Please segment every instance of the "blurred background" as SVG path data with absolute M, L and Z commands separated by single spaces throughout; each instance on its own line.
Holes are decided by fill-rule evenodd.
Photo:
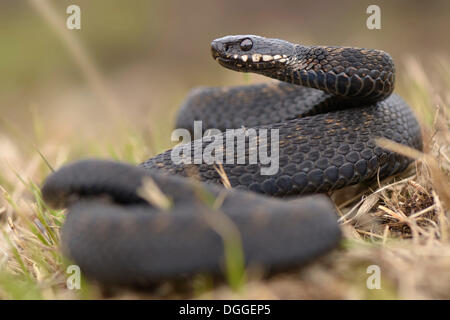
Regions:
M 399 0 L 395 1 L 358 0 L 352 1 L 266 1 L 256 0 L 236 1 L 76 0 L 0 0 L 0 298 L 37 298 L 74 297 L 74 291 L 65 289 L 66 280 L 57 240 L 47 243 L 48 232 L 58 232 L 64 218 L 64 212 L 47 210 L 39 194 L 39 186 L 49 173 L 66 162 L 84 157 L 109 158 L 137 164 L 174 145 L 170 139 L 176 112 L 189 90 L 197 86 L 219 86 L 245 84 L 271 80 L 257 75 L 238 73 L 222 68 L 211 58 L 209 45 L 213 39 L 232 34 L 255 34 L 307 45 L 341 45 L 381 49 L 391 54 L 397 64 L 396 91 L 409 103 L 422 125 L 426 153 L 434 155 L 431 170 L 419 162 L 416 178 L 403 185 L 391 184 L 392 199 L 383 196 L 370 214 L 375 221 L 387 213 L 378 208 L 387 207 L 392 211 L 430 213 L 426 218 L 433 227 L 414 234 L 408 250 L 396 249 L 387 238 L 386 230 L 393 230 L 394 239 L 402 229 L 401 237 L 409 239 L 410 220 L 387 218 L 379 234 L 375 234 L 370 224 L 353 228 L 345 220 L 346 248 L 330 258 L 330 263 L 315 264 L 299 278 L 296 274 L 273 281 L 270 292 L 266 286 L 257 285 L 246 298 L 358 298 L 449 298 L 450 289 L 448 226 L 445 221 L 442 203 L 449 207 L 450 137 L 450 89 L 450 1 Z M 366 265 L 380 264 L 389 276 L 383 278 L 382 290 L 367 290 L 366 285 Z M 334 197 L 341 213 L 345 213 L 358 207 L 347 198 L 360 199 L 361 191 L 345 189 Z M 67 7 L 73 3 L 81 7 L 81 30 L 66 29 Z M 381 8 L 381 30 L 370 30 L 366 27 L 367 7 L 374 4 Z M 354 245 L 362 238 L 370 242 L 369 246 L 359 248 Z M 372 246 L 379 238 L 383 238 L 383 247 Z M 414 225 L 418 225 L 421 215 L 414 214 Z M 168 295 L 165 288 L 156 297 Z M 433 171 L 433 182 L 428 176 Z M 50 227 L 41 230 L 42 224 Z
M 278 1 L 266 2 L 250 0 L 244 1 L 229 0 L 225 1 L 81 0 L 1 0 L 0 6 L 0 144 L 21 150 L 33 150 L 30 145 L 38 146 L 42 151 L 52 145 L 56 147 L 70 146 L 67 157 L 105 155 L 105 150 L 121 159 L 135 161 L 117 147 L 124 138 L 132 149 L 134 131 L 140 149 L 138 156 L 144 158 L 171 146 L 170 135 L 176 110 L 190 89 L 200 85 L 218 86 L 250 83 L 268 80 L 256 75 L 244 75 L 221 68 L 210 56 L 209 43 L 215 38 L 231 34 L 254 34 L 285 39 L 294 43 L 355 46 L 381 49 L 390 53 L 396 62 L 398 73 L 398 90 L 402 90 L 401 81 L 407 67 L 404 62 L 412 56 L 425 67 L 447 61 L 450 44 L 450 1 L 440 1 Z M 69 30 L 65 28 L 66 7 L 75 3 L 81 7 L 81 30 Z M 367 6 L 377 4 L 381 9 L 381 30 L 370 30 L 366 28 Z M 87 55 L 88 65 L 84 70 L 77 61 L 77 52 L 65 41 L 68 35 Z M 60 23 L 56 27 L 49 17 L 42 14 L 42 3 L 51 6 Z M 117 127 L 118 121 L 128 129 L 122 134 Z

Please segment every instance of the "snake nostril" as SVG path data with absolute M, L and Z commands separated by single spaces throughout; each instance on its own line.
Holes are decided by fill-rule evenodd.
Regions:
M 217 41 L 212 41 L 211 46 L 212 51 L 214 52 L 218 52 L 223 50 L 223 44 Z

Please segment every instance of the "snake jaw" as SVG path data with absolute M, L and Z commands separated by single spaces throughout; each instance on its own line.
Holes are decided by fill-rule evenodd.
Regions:
M 263 74 L 265 70 L 269 70 L 279 68 L 283 65 L 287 64 L 288 60 L 289 59 L 283 58 L 280 59 L 281 61 L 273 59 L 266 61 L 262 60 L 262 58 L 258 58 L 254 59 L 254 57 L 249 57 L 246 55 L 235 58 L 233 57 L 229 58 L 215 57 L 214 59 L 219 62 L 220 65 L 231 70 L 241 72 L 250 72 L 261 73 Z
M 290 159 L 279 163 L 282 170 L 268 178 L 254 172 L 252 162 L 235 163 L 218 172 L 217 167 L 204 162 L 191 167 L 173 162 L 173 149 L 149 159 L 137 168 L 127 164 L 101 160 L 84 160 L 68 165 L 49 176 L 42 188 L 43 199 L 54 208 L 67 207 L 68 214 L 62 230 L 61 241 L 63 252 L 81 268 L 86 275 L 108 285 L 126 284 L 140 287 L 171 278 L 179 279 L 200 273 L 223 274 L 224 240 L 221 231 L 233 226 L 232 231 L 239 236 L 239 248 L 247 266 L 255 265 L 271 271 L 304 264 L 339 245 L 342 231 L 336 221 L 337 212 L 329 197 L 322 194 L 285 201 L 257 195 L 253 192 L 274 196 L 285 196 L 326 192 L 360 182 L 369 182 L 376 176 L 382 178 L 404 171 L 412 160 L 376 145 L 376 139 L 381 136 L 420 150 L 423 146 L 419 124 L 409 107 L 396 94 L 386 99 L 390 91 L 378 96 L 379 102 L 368 100 L 367 94 L 375 88 L 368 74 L 380 81 L 381 89 L 388 85 L 388 91 L 394 88 L 394 66 L 390 56 L 380 51 L 341 47 L 298 47 L 290 52 L 282 40 L 247 37 L 243 38 L 231 37 L 243 52 L 226 50 L 227 42 L 212 43 L 212 57 L 224 66 L 237 71 L 251 71 L 280 79 L 285 82 L 263 85 L 241 86 L 233 88 L 199 88 L 187 100 L 180 111 L 177 128 L 191 128 L 193 118 L 206 121 L 206 128 L 217 128 L 227 141 L 225 131 L 230 128 L 263 128 L 270 131 L 276 130 L 277 143 L 270 142 L 270 159 L 274 156 L 272 149 L 276 144 L 276 159 Z M 347 67 L 351 75 L 346 75 L 342 61 L 359 63 L 360 55 L 386 70 Z M 215 186 L 217 173 L 234 187 L 242 187 L 231 191 Z M 245 142 L 243 151 L 258 150 L 264 144 L 267 153 L 268 142 L 260 141 L 257 134 L 257 147 Z M 233 139 L 231 145 L 225 144 L 220 150 L 225 158 L 230 149 L 239 151 L 239 142 Z M 305 76 L 299 83 L 307 88 L 297 88 L 289 83 L 296 73 Z M 207 203 L 203 195 L 223 200 L 218 208 Z M 193 168 L 204 184 L 188 179 Z M 357 99 L 349 94 L 350 89 L 359 91 Z M 340 88 L 344 83 L 345 95 L 338 96 Z M 141 191 L 148 181 L 152 190 Z M 273 65 L 275 69 L 250 70 Z M 189 151 L 196 147 L 193 141 L 187 145 Z M 209 147 L 201 143 L 201 154 Z M 276 50 L 269 50 L 271 42 L 277 46 Z M 278 114 L 274 114 L 275 107 L 283 107 Z M 349 78 L 357 81 L 351 87 Z M 213 215 L 221 219 L 207 219 Z M 195 123 L 190 132 L 196 132 Z
M 271 70 L 275 68 L 281 68 L 291 62 L 291 55 L 294 51 L 294 45 L 286 41 L 275 39 L 270 39 L 252 35 L 244 35 L 242 36 L 229 36 L 214 40 L 211 44 L 211 49 L 212 57 L 223 66 L 234 71 L 247 72 L 252 72 L 265 74 L 265 70 Z
M 288 65 L 296 60 L 286 55 L 277 54 L 273 55 L 266 54 L 254 53 L 252 55 L 246 54 L 241 55 L 237 54 L 230 55 L 230 54 L 220 56 L 220 54 L 213 52 L 213 58 L 221 65 L 229 69 L 236 71 L 243 72 L 247 72 L 264 73 L 265 70 L 271 70 L 275 68 L 280 68 Z

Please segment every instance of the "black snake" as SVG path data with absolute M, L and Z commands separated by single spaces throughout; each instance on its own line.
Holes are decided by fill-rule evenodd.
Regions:
M 69 209 L 62 231 L 62 246 L 64 251 L 90 277 L 104 283 L 137 284 L 198 273 L 223 273 L 229 257 L 229 248 L 242 253 L 245 266 L 261 266 L 269 270 L 300 265 L 335 247 L 341 236 L 334 207 L 326 195 L 312 195 L 294 198 L 289 196 L 325 192 L 372 179 L 378 175 L 383 178 L 404 170 L 411 160 L 376 145 L 374 138 L 384 137 L 417 149 L 422 149 L 420 128 L 411 110 L 399 96 L 393 94 L 395 69 L 391 57 L 384 51 L 349 47 L 312 46 L 295 45 L 282 40 L 247 35 L 223 37 L 211 43 L 212 56 L 224 67 L 237 71 L 259 73 L 282 82 L 225 88 L 201 88 L 193 90 L 179 112 L 177 127 L 193 131 L 194 120 L 202 120 L 203 129 L 216 128 L 223 132 L 230 128 L 278 129 L 279 170 L 270 176 L 261 174 L 262 163 L 237 163 L 238 151 L 250 156 L 249 137 L 244 138 L 246 145 L 232 155 L 233 164 L 222 161 L 224 165 L 173 163 L 170 150 L 149 159 L 138 167 L 110 161 L 84 160 L 67 165 L 48 177 L 42 189 L 45 201 L 53 207 Z M 223 134 L 192 142 L 187 146 L 194 154 L 196 147 L 204 150 L 213 139 Z M 231 184 L 231 190 L 220 185 L 224 182 Z M 223 156 L 232 150 L 224 146 Z M 270 149 L 272 142 L 269 138 L 265 146 Z M 260 194 L 284 197 L 279 199 Z M 233 151 L 237 142 L 233 140 Z

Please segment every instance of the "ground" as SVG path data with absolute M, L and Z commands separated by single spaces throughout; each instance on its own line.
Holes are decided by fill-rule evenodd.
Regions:
M 113 149 L 106 150 L 95 137 L 85 139 L 80 151 L 74 152 L 69 142 L 63 145 L 44 129 L 52 119 L 35 119 L 36 135 L 41 135 L 39 145 L 29 142 L 28 152 L 20 150 L 15 142 L 21 134 L 11 125 L 8 132 L 0 137 L 0 152 L 9 157 L 0 171 L 2 197 L 0 198 L 1 230 L 0 252 L 2 271 L 0 275 L 0 296 L 4 298 L 99 298 L 106 297 L 125 298 L 134 297 L 169 298 L 279 298 L 283 299 L 314 298 L 402 298 L 450 298 L 450 247 L 448 211 L 450 207 L 449 168 L 449 143 L 450 139 L 448 109 L 443 97 L 448 97 L 449 91 L 438 91 L 439 85 L 449 80 L 448 75 L 435 84 L 425 77 L 418 60 L 410 59 L 407 67 L 408 75 L 400 79 L 399 89 L 418 116 L 423 128 L 425 151 L 420 153 L 390 145 L 385 141 L 380 141 L 384 146 L 414 157 L 416 161 L 403 174 L 367 185 L 347 188 L 331 194 L 340 213 L 339 221 L 345 237 L 338 249 L 303 268 L 268 276 L 249 274 L 245 283 L 237 288 L 229 285 L 226 281 L 216 281 L 204 276 L 195 277 L 181 286 L 177 283 L 164 283 L 150 291 L 137 293 L 129 290 L 117 290 L 107 294 L 94 283 L 84 282 L 81 290 L 67 290 L 66 285 L 65 260 L 59 251 L 59 231 L 66 212 L 50 210 L 40 198 L 39 184 L 50 171 L 50 167 L 58 167 L 63 163 L 78 158 L 78 152 L 92 155 L 113 158 L 136 163 L 146 158 L 144 152 L 151 156 L 154 145 L 146 146 L 146 138 L 119 119 L 107 125 L 118 136 Z M 367 268 L 372 265 L 379 266 L 381 274 L 381 289 L 368 289 L 366 281 L 371 275 Z M 20 163 L 25 170 L 18 172 L 14 170 Z M 166 116 L 161 121 L 169 122 Z
M 211 85 L 219 72 L 207 52 L 199 58 L 197 65 L 182 64 L 172 56 L 166 62 L 136 59 L 109 73 L 107 79 L 98 72 L 99 66 L 85 61 L 85 57 L 76 50 L 61 62 L 57 58 L 58 48 L 49 53 L 45 32 L 35 37 L 25 33 L 27 38 L 39 38 L 44 43 L 45 51 L 33 51 L 29 65 L 20 60 L 19 65 L 7 64 L 0 88 L 6 88 L 6 78 L 13 78 L 21 72 L 26 83 L 30 66 L 44 70 L 54 70 L 41 61 L 50 61 L 57 65 L 73 60 L 82 81 L 73 81 L 73 73 L 46 77 L 45 84 L 28 87 L 22 83 L 12 94 L 1 94 L 0 119 L 0 299 L 26 299 L 176 298 L 326 299 L 450 299 L 450 130 L 450 59 L 438 50 L 426 56 L 403 54 L 417 42 L 416 37 L 433 42 L 422 27 L 423 34 L 411 32 L 411 38 L 389 40 L 388 33 L 395 29 L 388 26 L 382 39 L 388 39 L 385 46 L 396 48 L 397 79 L 395 92 L 405 99 L 417 115 L 423 130 L 424 152 L 420 153 L 380 140 L 381 145 L 414 158 L 415 162 L 402 174 L 367 185 L 353 186 L 331 194 L 339 213 L 339 220 L 344 236 L 339 248 L 304 267 L 271 275 L 249 273 L 240 285 L 225 280 L 219 281 L 200 275 L 180 283 L 164 282 L 146 291 L 123 289 L 106 290 L 83 278 L 80 290 L 69 290 L 66 286 L 68 261 L 62 256 L 59 246 L 59 232 L 65 218 L 65 211 L 49 209 L 41 198 L 39 186 L 51 171 L 70 161 L 85 157 L 109 158 L 136 164 L 171 147 L 170 137 L 176 111 L 189 90 L 200 82 L 194 79 L 182 80 L 189 74 L 195 74 Z M 127 32 L 106 39 L 111 47 L 105 46 L 107 52 L 120 52 L 120 48 L 136 46 Z M 257 76 L 223 73 L 219 84 L 253 83 L 268 80 Z M 20 38 L 22 30 L 29 30 L 27 25 L 22 28 L 0 30 L 13 39 Z M 18 54 L 10 45 L 0 57 L 1 63 Z M 125 15 L 130 21 L 126 25 L 141 31 L 135 15 Z M 81 44 L 63 33 L 64 45 L 77 47 Z M 194 57 L 195 46 L 183 46 L 185 56 Z M 177 43 L 155 39 L 155 43 L 169 48 Z M 438 17 L 439 10 L 426 23 L 449 21 Z M 362 30 L 363 37 L 353 36 L 354 42 L 359 43 L 369 39 Z M 377 283 L 371 277 L 378 269 L 381 276 L 378 290 Z M 405 20 L 398 19 L 398 26 L 414 27 Z M 205 40 L 210 38 L 207 28 L 203 28 Z M 400 41 L 402 45 L 390 46 L 390 42 Z M 337 30 L 331 35 L 335 40 L 339 35 Z M 158 51 L 152 47 L 152 55 L 158 55 Z M 180 50 L 169 50 L 179 55 Z M 48 59 L 39 59 L 41 53 Z M 302 38 L 291 31 L 296 39 Z M 170 29 L 165 35 L 170 39 Z

